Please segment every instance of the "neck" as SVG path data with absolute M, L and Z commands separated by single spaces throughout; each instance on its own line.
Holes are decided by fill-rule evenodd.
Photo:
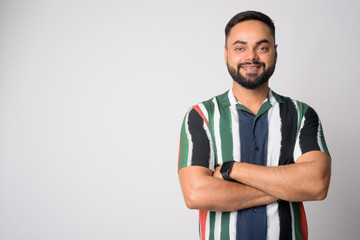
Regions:
M 247 89 L 243 87 L 234 81 L 233 83 L 233 87 L 232 89 L 235 97 L 240 103 L 246 107 L 256 115 L 265 99 L 268 97 L 269 87 L 267 82 L 263 84 L 259 87 L 256 89 Z

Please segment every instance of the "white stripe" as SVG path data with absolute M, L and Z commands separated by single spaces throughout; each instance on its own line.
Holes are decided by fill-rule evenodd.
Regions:
M 214 240 L 221 240 L 221 220 L 222 212 L 216 212 L 215 217 L 214 238 Z
M 213 99 L 214 107 L 214 129 L 215 141 L 217 152 L 217 157 L 219 166 L 220 165 L 223 163 L 222 154 L 222 150 L 220 132 L 220 118 L 219 107 L 215 98 Z
M 280 107 L 280 103 L 274 102 L 272 107 L 268 111 L 268 143 L 267 156 L 267 166 L 278 166 L 279 162 L 281 146 L 281 128 Z M 267 225 L 268 239 L 271 240 L 279 239 L 280 233 L 280 224 L 278 208 L 278 203 L 274 202 L 266 206 L 267 220 Z
M 206 133 L 209 140 L 210 150 L 209 166 L 207 167 L 213 171 L 215 171 L 215 157 L 214 153 L 212 137 L 211 136 L 210 131 L 207 124 L 204 121 L 203 127 Z
M 299 123 L 300 119 L 301 121 L 300 116 L 301 118 L 298 106 L 298 101 L 294 100 L 292 100 L 293 103 L 297 111 L 297 117 L 298 115 L 297 123 Z M 297 124 L 296 126 L 298 126 Z
M 293 153 L 294 161 L 296 164 L 296 160 L 302 155 L 302 153 L 300 145 L 300 133 L 302 128 L 303 128 L 305 121 L 305 117 L 303 117 L 303 119 L 301 121 L 301 125 L 298 132 L 297 131 L 296 141 L 294 149 L 294 155 Z
M 207 120 L 209 119 L 208 111 L 207 111 L 205 107 L 202 103 L 197 105 L 199 106 L 199 107 L 202 112 Z
M 240 142 L 239 121 L 238 113 L 237 108 L 237 101 L 234 95 L 233 94 L 232 90 L 229 90 L 228 94 L 228 98 L 230 102 L 230 107 L 229 107 L 231 118 L 232 137 L 233 143 L 233 161 L 239 162 L 241 161 Z M 232 211 L 234 212 L 230 212 L 229 227 L 229 240 L 236 240 L 236 236 L 237 228 L 236 230 L 237 222 L 237 218 L 238 212 L 236 211 Z
M 188 121 L 189 113 L 191 110 L 187 113 L 185 121 L 185 131 L 187 136 L 188 142 L 188 148 L 187 165 L 185 166 L 191 166 L 192 164 L 191 159 L 192 161 L 192 154 L 193 146 L 192 139 L 191 135 L 189 131 Z
M 238 113 L 236 105 L 232 105 L 231 107 L 230 105 L 231 122 L 232 126 L 233 153 L 233 161 L 239 162 L 241 161 L 240 142 L 239 123 Z
M 233 150 L 233 161 L 240 162 L 241 160 L 241 148 L 240 137 L 239 120 L 237 108 L 238 101 L 236 99 L 231 89 L 228 93 L 228 97 L 230 104 L 230 112 L 232 124 L 232 130 Z
M 269 93 L 269 100 L 272 105 L 275 103 L 277 103 L 275 96 L 274 96 L 272 91 L 270 88 Z
M 268 229 L 267 232 L 268 232 L 267 237 L 268 240 L 278 240 L 280 236 L 280 223 L 278 209 L 278 203 L 276 202 L 269 204 L 266 206 L 267 218 Z
M 237 105 L 238 101 L 237 101 L 236 97 L 235 97 L 233 92 L 232 89 L 228 91 L 228 99 L 230 103 L 230 105 Z
M 274 105 L 268 111 L 268 139 L 267 160 L 267 166 L 278 166 L 279 162 L 280 153 L 281 147 L 281 124 L 280 111 L 280 107 L 278 103 L 274 103 Z
M 205 239 L 209 239 L 210 233 L 210 213 L 208 210 L 207 214 L 206 221 L 205 238 Z
M 236 232 L 237 216 L 238 212 L 236 211 L 234 211 L 230 213 L 229 230 L 229 240 L 236 240 Z
M 294 210 L 291 202 L 289 202 L 290 210 L 291 214 L 292 228 L 292 239 L 295 240 L 296 240 L 295 235 L 295 223 L 294 214 Z

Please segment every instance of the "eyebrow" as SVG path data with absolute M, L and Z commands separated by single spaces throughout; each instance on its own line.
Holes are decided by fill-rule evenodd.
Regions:
M 246 45 L 248 43 L 245 41 L 238 40 L 236 41 L 231 45 L 242 44 Z M 270 41 L 266 39 L 264 39 L 259 41 L 255 44 L 258 45 L 259 45 L 263 43 L 270 43 Z
M 258 40 L 257 45 L 259 45 L 263 43 L 269 43 L 270 45 L 270 41 L 266 39 L 264 39 L 259 41 Z

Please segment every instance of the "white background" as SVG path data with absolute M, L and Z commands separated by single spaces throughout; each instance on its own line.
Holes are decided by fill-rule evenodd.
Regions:
M 333 172 L 329 194 L 325 201 L 305 203 L 308 218 L 310 239 L 357 239 L 359 235 L 360 209 L 358 139 L 360 114 L 358 100 L 359 82 L 360 28 L 359 5 L 356 0 L 328 1 L 192 1 L 188 0 L 176 1 L 155 0 L 149 1 L 44 1 L 1 0 L 0 5 L 0 240 L 32 239 L 36 240 L 79 239 L 197 239 L 198 231 L 197 211 L 187 210 L 183 200 L 177 174 L 177 162 L 180 126 L 185 113 L 192 105 L 229 90 L 232 81 L 228 74 L 223 60 L 224 28 L 229 19 L 240 11 L 252 9 L 263 11 L 275 21 L 279 56 L 276 70 L 270 82 L 272 89 L 281 94 L 304 101 L 316 109 L 322 120 L 328 145 L 333 158 Z

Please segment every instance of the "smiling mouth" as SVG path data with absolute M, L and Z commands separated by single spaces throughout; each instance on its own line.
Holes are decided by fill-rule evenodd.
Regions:
M 243 66 L 241 67 L 245 72 L 250 73 L 256 73 L 263 67 L 259 65 L 255 65 L 257 66 Z
M 238 66 L 238 70 L 240 70 L 240 68 L 244 69 L 246 71 L 256 71 L 262 68 L 262 67 L 265 68 L 265 63 L 259 62 L 255 61 L 257 62 L 244 62 L 239 64 Z
M 244 66 L 241 68 L 248 69 L 257 69 L 261 67 L 262 66 Z

